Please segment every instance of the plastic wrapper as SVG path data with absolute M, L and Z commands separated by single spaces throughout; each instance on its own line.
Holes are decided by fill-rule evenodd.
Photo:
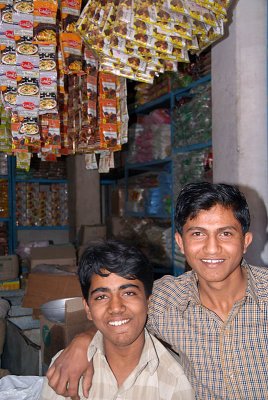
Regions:
M 35 376 L 23 376 L 9 375 L 2 378 L 0 382 L 0 400 L 35 400 L 39 398 L 41 393 L 44 378 Z
M 183 101 L 175 108 L 173 113 L 174 133 L 174 143 L 175 147 L 179 147 L 201 143 L 205 143 L 211 140 L 212 134 L 211 95 L 210 84 L 207 84 L 198 88 L 199 93 L 196 93 L 194 97 L 183 102 Z
M 212 181 L 213 175 L 213 166 L 211 148 L 206 148 L 204 149 L 184 153 L 180 154 L 177 154 L 173 161 L 174 169 L 174 183 L 173 187 L 175 188 L 174 193 L 174 198 L 176 198 L 179 193 L 181 189 L 185 184 L 193 182 L 208 181 Z
M 105 1 L 97 1 L 89 0 L 78 21 L 77 28 L 86 44 L 95 50 L 99 58 L 101 71 L 112 71 L 116 75 L 120 75 L 135 80 L 152 83 L 155 76 L 166 70 L 171 70 L 171 64 L 164 65 L 162 70 L 157 67 L 159 60 L 165 60 L 185 62 L 189 62 L 188 51 L 199 52 L 224 35 L 223 25 L 226 20 L 226 11 L 230 2 L 217 2 L 182 0 L 147 1 L 121 0 L 116 3 Z
M 170 116 L 167 109 L 157 109 L 146 116 L 140 117 L 138 123 L 130 126 L 129 131 L 129 141 L 128 162 L 133 163 L 141 163 L 156 160 L 166 159 L 171 154 L 170 129 Z

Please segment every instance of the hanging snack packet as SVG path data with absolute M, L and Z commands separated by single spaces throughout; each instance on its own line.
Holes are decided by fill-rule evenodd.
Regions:
M 14 33 L 15 37 L 28 36 L 33 37 L 33 11 L 34 9 L 32 0 L 24 0 L 22 1 L 15 1 L 13 7 L 13 15 Z
M 57 13 L 58 5 L 57 1 L 53 0 L 49 1 L 41 0 L 34 0 L 34 42 L 38 44 L 52 44 L 57 45 L 57 32 L 56 17 Z
M 82 40 L 79 35 L 75 33 L 70 33 L 64 32 L 60 34 L 61 48 L 63 56 L 64 68 L 66 74 L 76 74 L 83 73 L 82 56 Z
M 76 31 L 76 24 L 80 15 L 81 11 L 81 0 L 64 0 L 62 1 L 61 2 L 61 15 L 62 29 L 63 31 L 71 33 Z
M 6 47 L 10 46 L 14 47 L 15 45 L 14 27 L 13 18 L 13 11 L 12 4 L 6 4 L 0 11 L 1 20 L 0 21 L 0 50 L 2 50 Z
M 19 169 L 24 170 L 27 172 L 29 172 L 30 168 L 32 154 L 27 152 L 21 153 L 18 152 L 16 155 L 16 169 Z

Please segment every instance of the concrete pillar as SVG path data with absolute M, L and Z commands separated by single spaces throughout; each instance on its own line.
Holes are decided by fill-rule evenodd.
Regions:
M 70 232 L 70 241 L 75 241 L 81 225 L 93 225 L 101 223 L 100 196 L 100 180 L 98 170 L 87 170 L 85 166 L 85 156 L 78 154 L 74 156 L 69 156 L 67 164 L 68 168 L 69 192 L 69 210 Z
M 254 236 L 254 241 L 246 257 L 248 261 L 254 264 L 268 265 L 268 243 L 267 224 L 268 202 L 268 162 L 267 123 L 267 0 L 238 0 L 235 5 L 226 38 L 212 47 L 212 107 L 214 166 L 214 181 L 237 184 L 245 194 L 248 200 L 252 217 L 251 229 Z

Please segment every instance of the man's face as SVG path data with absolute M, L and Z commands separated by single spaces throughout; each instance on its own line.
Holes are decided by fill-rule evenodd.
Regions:
M 110 273 L 104 269 L 103 273 L 109 273 L 108 277 L 102 277 L 94 273 L 92 277 L 89 293 L 88 305 L 84 300 L 84 305 L 89 318 L 93 320 L 98 330 L 100 330 L 104 336 L 104 340 L 105 344 L 115 348 L 129 346 L 133 344 L 143 343 L 144 339 L 144 327 L 146 322 L 147 314 L 148 304 L 143 283 L 137 279 L 133 280 L 126 279 L 114 273 Z
M 239 271 L 241 260 L 252 240 L 252 233 L 243 234 L 241 224 L 235 217 L 232 210 L 219 205 L 217 205 L 208 210 L 203 210 L 198 213 L 195 218 L 191 219 L 188 218 L 183 228 L 182 236 L 178 232 L 175 236 L 177 243 L 184 254 L 188 263 L 197 274 L 200 282 L 224 282 L 234 274 Z

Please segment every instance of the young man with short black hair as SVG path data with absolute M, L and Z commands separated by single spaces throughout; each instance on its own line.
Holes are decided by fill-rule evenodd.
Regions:
M 94 375 L 90 391 L 87 399 L 102 400 L 122 399 L 129 400 L 145 399 L 162 400 L 194 400 L 194 392 L 180 365 L 165 347 L 144 328 L 147 319 L 148 303 L 153 288 L 153 271 L 147 258 L 135 247 L 113 240 L 109 240 L 105 242 L 89 246 L 83 254 L 79 264 L 78 273 L 83 295 L 84 306 L 89 319 L 93 321 L 98 330 L 85 353 L 89 361 L 93 361 L 94 369 Z M 58 400 L 64 398 L 54 392 L 46 380 L 39 400 Z M 80 385 L 79 395 L 81 399 L 85 399 Z

